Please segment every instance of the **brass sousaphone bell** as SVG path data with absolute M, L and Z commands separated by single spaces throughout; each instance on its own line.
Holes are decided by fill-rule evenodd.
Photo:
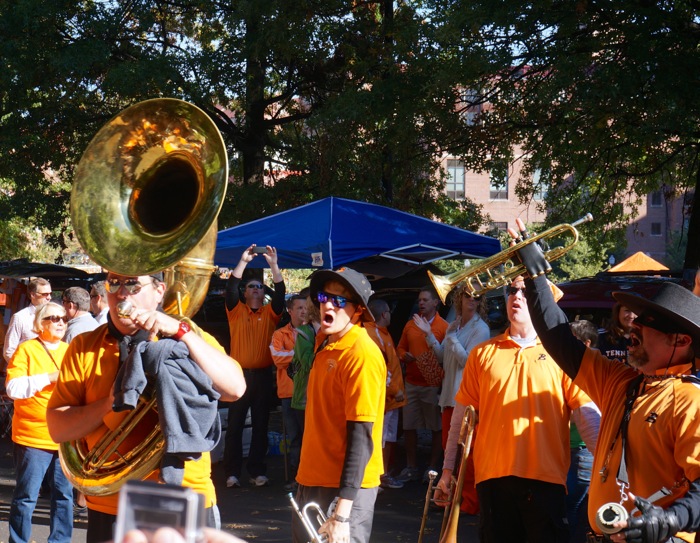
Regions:
M 164 310 L 173 316 L 192 317 L 203 303 L 214 267 L 213 262 L 217 232 L 216 220 L 224 200 L 228 175 L 228 159 L 222 136 L 211 119 L 199 108 L 181 100 L 165 98 L 140 102 L 122 111 L 101 128 L 86 149 L 77 168 L 71 195 L 71 216 L 76 235 L 86 253 L 100 266 L 115 273 L 134 276 L 163 272 L 167 288 L 163 303 Z M 157 422 L 144 438 L 126 446 L 132 429 L 147 420 L 158 419 L 153 395 L 140 403 L 119 426 L 96 442 L 89 443 L 84 439 L 61 444 L 59 449 L 62 468 L 73 486 L 87 495 L 104 495 L 116 493 L 126 480 L 145 477 L 157 468 L 163 454 L 164 442 Z

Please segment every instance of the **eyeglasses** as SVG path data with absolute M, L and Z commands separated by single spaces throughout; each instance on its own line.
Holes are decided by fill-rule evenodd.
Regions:
M 678 327 L 678 326 L 669 321 L 663 321 L 650 314 L 642 314 L 635 318 L 633 322 L 635 325 L 639 325 L 654 329 L 663 333 L 673 333 L 677 332 L 684 333 Z
M 130 279 L 126 279 L 122 281 L 115 278 L 111 278 L 106 281 L 105 286 L 106 289 L 109 293 L 116 294 L 123 286 L 127 293 L 133 295 L 138 293 L 145 285 L 139 282 L 139 280 L 134 278 Z
M 50 321 L 53 323 L 57 323 L 62 320 L 65 324 L 68 320 L 69 319 L 65 316 L 52 315 L 43 318 L 42 321 Z
M 524 296 L 526 291 L 526 287 L 519 287 L 509 286 L 508 285 L 507 290 L 508 295 L 514 296 L 515 295 L 519 292 L 521 292 Z
M 35 292 L 34 294 L 39 297 L 44 297 L 48 299 L 51 298 L 52 294 L 52 292 L 44 292 L 46 293 L 39 292 Z
M 345 307 L 347 303 L 355 304 L 355 302 L 345 297 L 338 295 L 332 295 L 322 291 L 317 292 L 317 299 L 319 303 L 325 303 L 330 300 L 335 307 L 341 309 Z
M 264 288 L 262 284 L 257 283 L 251 283 L 247 285 L 246 288 L 255 289 L 262 289 Z

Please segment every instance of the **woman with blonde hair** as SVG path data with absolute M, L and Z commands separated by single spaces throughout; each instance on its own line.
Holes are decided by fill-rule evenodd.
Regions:
M 14 412 L 12 428 L 16 482 L 10 509 L 9 542 L 26 542 L 30 540 L 33 514 L 42 482 L 46 474 L 51 490 L 50 527 L 49 543 L 70 542 L 73 528 L 73 508 L 72 487 L 62 471 L 58 457 L 58 446 L 50 437 L 46 421 L 47 404 L 54 388 L 68 344 L 61 341 L 66 331 L 66 310 L 55 302 L 48 302 L 35 311 L 34 330 L 39 336 L 21 343 L 15 352 L 7 368 L 6 388 L 8 396 L 14 400 Z
M 490 330 L 487 323 L 486 308 L 486 297 L 472 295 L 464 283 L 460 283 L 452 292 L 453 305 L 455 309 L 455 320 L 449 325 L 442 343 L 438 342 L 430 331 L 429 325 L 422 329 L 426 336 L 426 341 L 442 364 L 445 373 L 438 402 L 442 413 L 442 444 L 444 449 L 447 441 L 452 413 L 455 405 L 455 396 L 460 385 L 465 364 L 471 350 L 477 345 L 490 338 Z M 465 483 L 461 510 L 475 515 L 479 511 L 475 488 Z M 473 477 L 473 463 L 471 467 Z

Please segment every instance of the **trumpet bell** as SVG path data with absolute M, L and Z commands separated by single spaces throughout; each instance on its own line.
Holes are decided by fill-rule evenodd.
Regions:
M 212 120 L 196 106 L 177 99 L 163 98 L 140 102 L 122 111 L 101 128 L 88 146 L 77 168 L 71 195 L 71 218 L 76 235 L 83 248 L 97 264 L 121 275 L 142 275 L 156 272 L 173 265 L 198 245 L 216 219 L 223 203 L 228 175 L 227 155 L 222 137 Z M 108 182 L 118 178 L 118 183 Z

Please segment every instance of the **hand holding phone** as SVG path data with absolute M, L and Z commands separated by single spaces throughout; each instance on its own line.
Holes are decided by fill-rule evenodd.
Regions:
M 251 249 L 251 252 L 255 254 L 263 254 L 267 253 L 267 248 L 264 246 L 256 246 Z

